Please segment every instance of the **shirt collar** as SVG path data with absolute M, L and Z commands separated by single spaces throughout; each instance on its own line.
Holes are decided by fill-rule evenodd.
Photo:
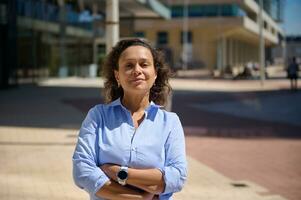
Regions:
M 108 105 L 113 107 L 118 106 L 122 107 L 122 108 L 126 109 L 122 104 L 120 98 L 119 98 L 115 100 L 109 104 Z M 149 105 L 145 110 L 146 111 L 148 111 L 154 108 L 161 108 L 162 106 L 155 104 L 152 100 Z

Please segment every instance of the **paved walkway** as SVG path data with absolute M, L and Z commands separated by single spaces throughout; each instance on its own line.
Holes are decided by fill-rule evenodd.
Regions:
M 83 111 L 92 104 L 100 100 L 100 88 L 103 83 L 100 79 L 90 79 L 70 78 L 68 79 L 53 79 L 43 82 L 40 87 L 26 86 L 6 91 L 0 91 L 0 108 L 1 112 L 0 123 L 0 199 L 89 199 L 85 193 L 74 186 L 71 175 L 71 158 L 75 143 L 78 128 L 85 114 Z M 268 185 L 264 188 L 254 181 L 233 176 L 242 172 L 231 173 L 226 168 L 223 172 L 223 166 L 217 160 L 214 164 L 214 158 L 219 159 L 225 148 L 220 148 L 218 152 L 214 152 L 214 147 L 222 146 L 226 142 L 214 143 L 215 138 L 198 137 L 195 132 L 199 131 L 204 132 L 202 127 L 189 126 L 184 129 L 188 134 L 186 138 L 189 166 L 189 175 L 187 183 L 183 191 L 175 195 L 176 200 L 185 199 L 197 200 L 201 199 L 228 200 L 281 200 L 286 199 L 277 191 L 269 192 Z M 172 84 L 175 91 L 261 91 L 285 89 L 289 86 L 286 80 L 274 80 L 266 82 L 265 87 L 260 87 L 259 82 L 249 81 L 240 81 L 235 84 L 231 81 L 209 80 L 173 80 Z M 293 153 L 300 155 L 300 145 L 294 147 Z M 289 199 L 296 200 L 301 196 L 297 193 Z M 229 158 L 234 155 L 231 151 L 223 154 Z M 294 162 L 290 161 L 291 165 L 300 164 L 299 159 Z M 300 181 L 300 177 L 292 177 Z M 293 185 L 299 187 L 300 183 Z M 299 144 L 299 140 L 293 140 Z M 202 153 L 202 149 L 208 153 Z M 227 163 L 235 164 L 235 161 Z M 233 146 L 233 142 L 228 145 Z
M 39 199 L 54 199 L 59 200 L 88 199 L 86 193 L 75 187 L 72 181 L 71 170 L 71 158 L 76 140 L 77 130 L 56 129 L 42 128 L 32 128 L 0 127 L 0 152 L 1 156 L 0 175 L 0 199 L 10 200 L 21 199 L 26 199 L 30 200 Z M 265 192 L 265 189 L 253 183 L 245 181 L 234 181 L 224 176 L 203 164 L 188 156 L 189 168 L 189 175 L 187 183 L 183 191 L 175 195 L 175 199 L 192 200 L 207 199 L 230 200 L 266 200 L 285 200 L 277 195 L 263 197 L 257 192 Z M 245 183 L 248 187 L 242 187 Z

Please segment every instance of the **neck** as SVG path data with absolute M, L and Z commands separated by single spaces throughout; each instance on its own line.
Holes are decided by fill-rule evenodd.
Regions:
M 123 106 L 124 106 L 133 114 L 135 112 L 143 111 L 148 107 L 149 103 L 149 94 L 141 96 L 142 95 L 134 95 L 124 94 L 123 99 L 122 97 L 122 102 Z

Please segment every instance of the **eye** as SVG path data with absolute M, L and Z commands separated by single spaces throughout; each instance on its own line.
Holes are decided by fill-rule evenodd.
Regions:
M 127 68 L 132 68 L 133 64 L 131 63 L 126 63 L 125 66 Z
M 141 66 L 144 68 L 148 67 L 150 64 L 148 62 L 144 62 L 144 64 L 143 62 Z

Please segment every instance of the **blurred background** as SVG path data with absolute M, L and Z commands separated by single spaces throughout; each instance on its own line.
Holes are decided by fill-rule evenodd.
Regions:
M 165 53 L 166 61 L 174 73 L 171 83 L 173 90 L 168 109 L 178 114 L 185 130 L 188 159 L 190 168 L 188 181 L 183 191 L 175 196 L 175 199 L 208 199 L 301 200 L 301 91 L 291 89 L 291 84 L 287 77 L 287 68 L 295 56 L 297 64 L 301 64 L 301 0 L 0 0 L 0 155 L 0 199 L 87 199 L 85 192 L 75 187 L 72 181 L 71 168 L 71 159 L 77 137 L 77 132 L 88 110 L 94 105 L 103 102 L 101 94 L 103 86 L 102 63 L 107 53 L 119 39 L 133 37 L 145 38 Z
M 218 0 L 214 1 L 190 0 L 132 1 L 128 0 L 117 1 L 118 11 L 114 11 L 113 5 L 106 5 L 106 0 L 72 0 L 68 1 L 28 0 L 6 1 L 2 0 L 1 8 L 1 87 L 7 87 L 23 81 L 37 81 L 42 78 L 75 76 L 84 77 L 92 77 L 99 76 L 101 71 L 101 64 L 108 48 L 120 38 L 133 37 L 146 38 L 156 46 L 165 52 L 167 61 L 174 71 L 188 70 L 193 69 L 204 76 L 211 77 L 235 78 L 243 74 L 244 68 L 248 69 L 247 77 L 259 78 L 261 65 L 265 68 L 265 76 L 269 77 L 282 70 L 291 57 L 296 56 L 300 63 L 300 26 L 298 22 L 299 16 L 297 10 L 300 6 L 298 1 L 272 0 L 262 1 L 262 15 L 260 11 L 260 1 L 250 1 Z

